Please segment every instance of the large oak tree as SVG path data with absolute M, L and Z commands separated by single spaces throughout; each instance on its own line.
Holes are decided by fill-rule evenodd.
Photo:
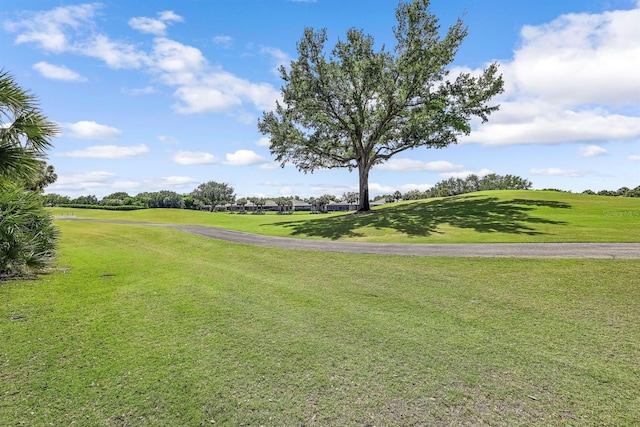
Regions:
M 359 170 L 359 211 L 369 211 L 368 177 L 372 167 L 388 160 L 398 153 L 418 147 L 441 148 L 457 142 L 459 137 L 471 132 L 471 119 L 478 117 L 484 122 L 499 107 L 488 102 L 503 89 L 503 81 L 494 62 L 476 76 L 464 73 L 448 79 L 449 67 L 468 31 L 460 19 L 442 37 L 437 18 L 429 12 L 429 0 L 415 0 L 408 3 L 400 2 L 396 10 L 398 24 L 394 31 L 397 43 L 392 52 L 383 47 L 375 52 L 373 37 L 355 29 L 348 30 L 345 41 L 339 41 L 328 55 L 325 51 L 326 31 L 307 28 L 297 47 L 299 58 L 290 64 L 290 68 L 280 67 L 280 74 L 285 83 L 282 89 L 282 103 L 278 102 L 275 111 L 265 112 L 258 125 L 261 132 L 270 137 L 270 151 L 282 165 L 290 163 L 306 173 L 325 168 L 344 168 Z

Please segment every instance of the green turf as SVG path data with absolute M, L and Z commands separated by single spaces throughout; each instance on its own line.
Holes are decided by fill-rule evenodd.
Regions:
M 392 204 L 376 209 L 374 214 L 361 215 L 345 214 L 311 215 L 305 212 L 294 215 L 245 215 L 164 209 L 141 210 L 125 212 L 56 208 L 51 210 L 57 215 L 73 215 L 83 218 L 120 219 L 136 221 L 207 225 L 262 234 L 320 239 L 405 243 L 539 242 L 640 242 L 640 198 L 594 196 L 546 191 L 491 191 L 440 199 Z
M 559 260 L 427 258 L 300 252 L 230 244 L 162 228 L 59 221 L 62 235 L 58 270 L 37 280 L 0 282 L 0 425 L 179 426 L 218 425 L 339 425 L 502 425 L 506 426 L 591 425 L 635 425 L 640 417 L 640 318 L 636 304 L 640 299 L 640 260 Z

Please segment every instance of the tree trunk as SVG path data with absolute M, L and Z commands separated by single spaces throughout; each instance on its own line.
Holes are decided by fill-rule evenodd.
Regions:
M 358 212 L 365 212 L 370 210 L 369 197 L 368 181 L 370 166 L 366 164 L 358 164 L 359 176 L 359 205 Z

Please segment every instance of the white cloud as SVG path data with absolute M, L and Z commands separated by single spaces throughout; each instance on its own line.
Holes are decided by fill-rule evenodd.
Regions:
M 245 166 L 252 165 L 260 163 L 265 162 L 266 159 L 258 154 L 250 150 L 238 150 L 234 153 L 226 153 L 226 164 L 237 166 Z
M 256 144 L 257 146 L 268 147 L 270 146 L 271 142 L 269 137 L 262 137 L 256 141 Z
M 267 110 L 273 108 L 280 94 L 272 85 L 264 83 L 254 83 L 248 80 L 240 78 L 231 73 L 225 71 L 220 67 L 213 66 L 205 59 L 200 50 L 165 38 L 156 39 L 152 57 L 154 62 L 153 68 L 165 84 L 176 87 L 174 95 L 178 101 L 174 106 L 177 112 L 186 114 L 206 112 L 232 112 L 245 121 L 243 114 L 237 112 L 244 104 L 248 103 L 260 110 Z
M 264 169 L 269 170 L 281 168 L 281 164 L 278 162 L 266 162 L 268 163 L 261 164 L 259 167 L 260 169 Z
M 563 105 L 596 104 L 636 104 L 640 96 L 640 82 L 637 76 L 637 65 L 640 61 L 640 3 L 636 9 L 604 12 L 600 14 L 572 14 L 564 15 L 547 24 L 539 26 L 525 26 L 521 32 L 521 46 L 515 53 L 515 60 L 510 66 L 510 75 L 521 92 L 536 95 Z
M 39 72 L 43 77 L 54 80 L 73 81 L 83 82 L 87 80 L 86 78 L 64 66 L 59 66 L 47 63 L 47 62 L 42 61 L 34 64 L 33 69 Z
M 128 43 L 110 40 L 107 36 L 95 32 L 94 18 L 97 10 L 103 6 L 98 3 L 64 6 L 47 11 L 26 14 L 23 20 L 5 23 L 5 28 L 10 31 L 19 33 L 16 38 L 16 43 L 32 43 L 47 52 L 58 53 L 68 52 L 85 56 L 94 57 L 102 60 L 109 66 L 113 68 L 139 68 L 148 61 L 147 55 Z
M 120 136 L 122 132 L 116 128 L 96 123 L 95 121 L 80 121 L 75 123 L 63 123 L 61 127 L 70 131 L 70 136 L 75 138 L 88 139 L 97 139 L 99 140 L 116 138 Z
M 279 189 L 279 194 L 282 196 L 288 196 L 293 194 L 292 187 L 288 186 L 284 186 Z
M 242 120 L 245 116 L 237 111 L 246 103 L 253 105 L 256 109 L 265 110 L 273 108 L 280 93 L 272 86 L 265 83 L 254 83 L 248 80 L 240 78 L 218 67 L 213 66 L 205 59 L 200 50 L 165 38 L 157 38 L 154 42 L 152 70 L 158 74 L 163 82 L 167 85 L 176 87 L 174 95 L 178 101 L 174 106 L 177 112 L 186 114 L 206 112 L 233 112 Z
M 86 158 L 118 159 L 120 159 L 135 157 L 149 152 L 148 146 L 141 144 L 136 146 L 118 146 L 114 145 L 92 146 L 86 148 L 82 150 L 78 150 L 60 153 L 59 156 L 63 157 Z
M 81 195 L 96 194 L 99 198 L 113 191 L 126 191 L 142 189 L 145 191 L 154 191 L 170 189 L 176 191 L 188 191 L 190 187 L 194 187 L 198 180 L 185 176 L 171 176 L 154 179 L 146 179 L 141 181 L 125 180 L 116 181 L 117 175 L 113 173 L 100 171 L 93 172 L 79 173 L 67 175 L 59 175 L 58 180 L 47 188 L 47 192 L 63 192 L 66 194 L 74 194 Z
M 15 32 L 22 30 L 18 35 L 15 42 L 19 44 L 26 43 L 34 43 L 44 50 L 48 52 L 60 53 L 71 49 L 71 43 L 67 32 L 70 30 L 76 30 L 86 25 L 90 25 L 97 9 L 101 7 L 98 3 L 86 4 L 58 7 L 49 11 L 24 14 L 24 19 L 13 22 L 6 22 L 4 26 L 8 31 Z
M 177 89 L 174 94 L 180 101 L 175 106 L 176 111 L 186 114 L 204 112 L 223 112 L 231 108 L 240 106 L 243 102 L 237 97 L 213 87 L 199 86 L 184 86 Z
M 558 168 L 534 168 L 529 170 L 532 175 L 551 176 L 578 177 L 586 175 L 586 172 L 584 172 L 573 170 L 566 170 Z
M 211 164 L 216 162 L 216 158 L 212 154 L 204 152 L 177 151 L 172 158 L 175 163 L 182 165 L 190 165 L 207 164 Z
M 604 12 L 600 14 L 570 14 L 561 16 L 550 23 L 538 26 L 527 26 L 522 29 L 520 42 L 511 61 L 503 61 L 500 68 L 505 80 L 505 95 L 500 97 L 501 110 L 492 115 L 488 123 L 482 125 L 461 141 L 496 145 L 627 140 L 640 137 L 640 117 L 631 111 L 639 111 L 640 81 L 637 77 L 637 66 L 640 58 L 640 1 L 635 9 Z
M 135 17 L 130 19 L 128 23 L 133 28 L 143 33 L 154 34 L 152 35 L 161 36 L 165 35 L 167 27 L 167 23 L 174 22 L 184 22 L 183 18 L 172 11 L 166 11 L 158 13 L 159 18 L 157 19 L 146 17 Z
M 426 171 L 439 172 L 438 175 L 442 178 L 465 178 L 472 174 L 477 175 L 481 177 L 494 172 L 492 170 L 484 168 L 478 171 L 466 170 L 460 165 L 456 165 L 447 161 L 422 162 L 422 161 L 407 159 L 392 159 L 385 164 L 377 166 L 377 168 L 395 171 Z M 425 191 L 433 186 L 432 184 L 405 184 L 398 186 L 384 185 L 376 183 L 370 183 L 369 186 L 370 193 L 375 194 L 389 194 L 398 191 L 404 193 L 413 190 Z
M 589 145 L 580 148 L 580 156 L 583 157 L 594 157 L 603 155 L 607 153 L 607 150 L 599 146 L 595 145 Z
M 252 82 L 225 71 L 221 67 L 212 65 L 197 48 L 164 37 L 168 23 L 183 21 L 182 17 L 171 11 L 160 12 L 156 18 L 136 17 L 129 22 L 131 26 L 141 31 L 155 36 L 152 50 L 146 53 L 137 46 L 122 40 L 114 40 L 96 30 L 97 24 L 94 20 L 99 4 L 60 7 L 49 11 L 30 14 L 21 20 L 5 24 L 5 28 L 18 33 L 16 43 L 31 43 L 48 52 L 62 53 L 66 52 L 99 59 L 112 68 L 140 69 L 157 77 L 160 82 L 174 89 L 174 96 L 177 101 L 173 108 L 177 111 L 186 114 L 209 112 L 230 114 L 243 123 L 253 123 L 257 114 L 246 111 L 247 107 L 261 111 L 273 109 L 281 94 L 271 84 Z M 274 49 L 267 50 L 273 57 L 284 58 L 283 53 Z
M 277 48 L 271 47 L 263 47 L 260 51 L 260 53 L 269 55 L 273 61 L 274 65 L 271 71 L 276 77 L 280 77 L 280 72 L 279 70 L 281 66 L 289 67 L 291 60 L 288 54 L 281 50 Z
M 397 188 L 402 193 L 407 193 L 405 192 L 416 190 L 421 191 L 425 191 L 433 187 L 433 185 L 431 184 L 404 184 Z
M 312 185 L 309 190 L 311 196 L 321 196 L 326 194 L 333 195 L 339 195 L 346 192 L 358 191 L 358 187 L 356 186 L 339 185 L 335 184 L 335 185 L 326 184 L 324 185 Z M 369 186 L 371 194 L 372 184 L 375 188 L 376 183 L 370 183 Z
M 535 143 L 540 144 L 552 144 L 564 142 L 585 142 L 601 140 L 623 140 L 640 137 L 640 117 L 633 117 L 608 112 L 601 109 L 588 109 L 577 111 L 559 109 L 556 105 L 544 103 L 539 102 L 510 102 L 502 103 L 501 111 L 480 127 L 472 132 L 470 136 L 463 138 L 461 142 L 473 142 L 488 145 L 503 145 Z
M 156 19 L 145 17 L 134 17 L 129 20 L 128 23 L 131 27 L 141 32 L 146 33 L 157 35 L 165 35 L 167 26 L 163 21 Z
M 184 21 L 183 17 L 170 10 L 166 10 L 168 11 L 163 11 L 158 13 L 159 19 L 165 22 L 184 22 Z
M 152 55 L 154 69 L 161 73 L 164 81 L 170 85 L 185 85 L 196 81 L 196 74 L 202 72 L 207 62 L 199 49 L 163 37 L 155 39 Z
M 225 48 L 229 48 L 231 47 L 233 42 L 233 38 L 229 36 L 223 35 L 220 35 L 213 37 L 213 43 L 219 45 L 223 46 Z
M 422 191 L 426 191 L 432 187 L 434 186 L 431 184 L 402 184 L 402 185 L 398 187 L 394 190 L 394 194 L 396 190 L 404 194 L 405 193 L 409 191 L 413 191 L 415 190 Z
M 60 175 L 56 182 L 62 184 L 77 183 L 83 181 L 105 181 L 112 178 L 116 177 L 116 174 L 110 172 L 102 171 L 94 171 L 92 172 L 87 172 L 79 173 L 68 175 Z
M 468 177 L 470 175 L 476 175 L 482 177 L 494 172 L 488 168 L 484 168 L 478 171 L 464 170 L 453 172 L 444 172 L 439 174 L 440 177 L 445 178 L 459 178 L 463 179 Z
M 122 93 L 133 96 L 137 96 L 153 94 L 157 92 L 157 90 L 152 86 L 145 86 L 147 87 L 133 89 L 125 88 L 122 89 Z
M 634 161 L 640 161 L 640 155 L 630 155 L 629 158 L 629 160 Z
M 394 193 L 397 189 L 397 188 L 393 186 L 378 184 L 380 183 L 370 182 L 369 185 L 369 189 L 370 195 L 385 194 Z M 357 189 L 355 189 L 355 191 L 360 191 Z
M 82 55 L 96 58 L 102 60 L 110 67 L 116 69 L 136 69 L 148 64 L 150 60 L 146 53 L 137 50 L 135 46 L 119 41 L 114 41 L 103 35 L 99 34 L 79 43 L 74 47 L 73 51 Z
M 401 171 L 453 171 L 462 169 L 463 165 L 456 165 L 447 161 L 440 161 L 426 162 L 404 158 L 395 159 L 393 158 L 385 163 L 376 166 L 376 169 L 382 170 Z
M 252 197 L 267 198 L 271 197 L 271 196 L 265 193 L 254 191 L 255 192 L 247 193 L 246 193 L 242 195 L 238 195 L 237 199 L 238 198 L 247 198 Z
M 384 185 L 377 183 L 369 183 L 369 191 L 371 196 L 377 195 L 388 194 L 392 194 L 397 191 L 404 193 L 415 190 L 421 191 L 425 191 L 432 187 L 432 184 L 418 184 L 410 183 L 394 186 L 388 185 Z M 360 190 L 358 188 L 354 188 L 352 191 L 358 192 Z
M 113 188 L 126 190 L 137 189 L 141 187 L 143 185 L 139 182 L 133 181 L 118 181 L 113 183 Z
M 180 101 L 175 105 L 176 111 L 185 114 L 207 112 L 216 112 L 233 111 L 248 102 L 260 110 L 271 110 L 274 106 L 279 94 L 271 85 L 263 83 L 253 83 L 247 80 L 239 78 L 232 74 L 221 70 L 213 70 L 208 72 L 195 74 L 191 73 L 185 74 L 167 74 L 165 81 L 169 82 L 177 77 L 186 80 L 185 76 L 190 81 L 176 82 L 177 88 L 173 95 Z
M 162 135 L 160 135 L 156 138 L 161 142 L 167 144 L 178 144 L 180 143 L 178 139 L 174 137 L 170 136 Z
M 68 174 L 59 174 L 55 183 L 50 185 L 47 190 L 52 192 L 61 191 L 77 192 L 81 193 L 84 191 L 92 191 L 97 188 L 102 188 L 110 186 L 109 181 L 115 178 L 117 175 L 111 172 L 99 171 Z
M 148 184 L 152 184 L 156 188 L 164 189 L 169 188 L 178 188 L 193 184 L 197 182 L 196 180 L 190 177 L 184 176 L 168 176 L 157 180 L 151 181 L 147 181 Z

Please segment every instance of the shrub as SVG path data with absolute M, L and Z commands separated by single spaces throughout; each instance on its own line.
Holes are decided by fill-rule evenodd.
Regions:
M 26 274 L 38 271 L 48 266 L 54 256 L 58 234 L 57 230 L 53 225 L 53 218 L 43 207 L 41 196 L 35 192 L 25 190 L 15 185 L 0 183 L 0 278 L 21 274 Z

